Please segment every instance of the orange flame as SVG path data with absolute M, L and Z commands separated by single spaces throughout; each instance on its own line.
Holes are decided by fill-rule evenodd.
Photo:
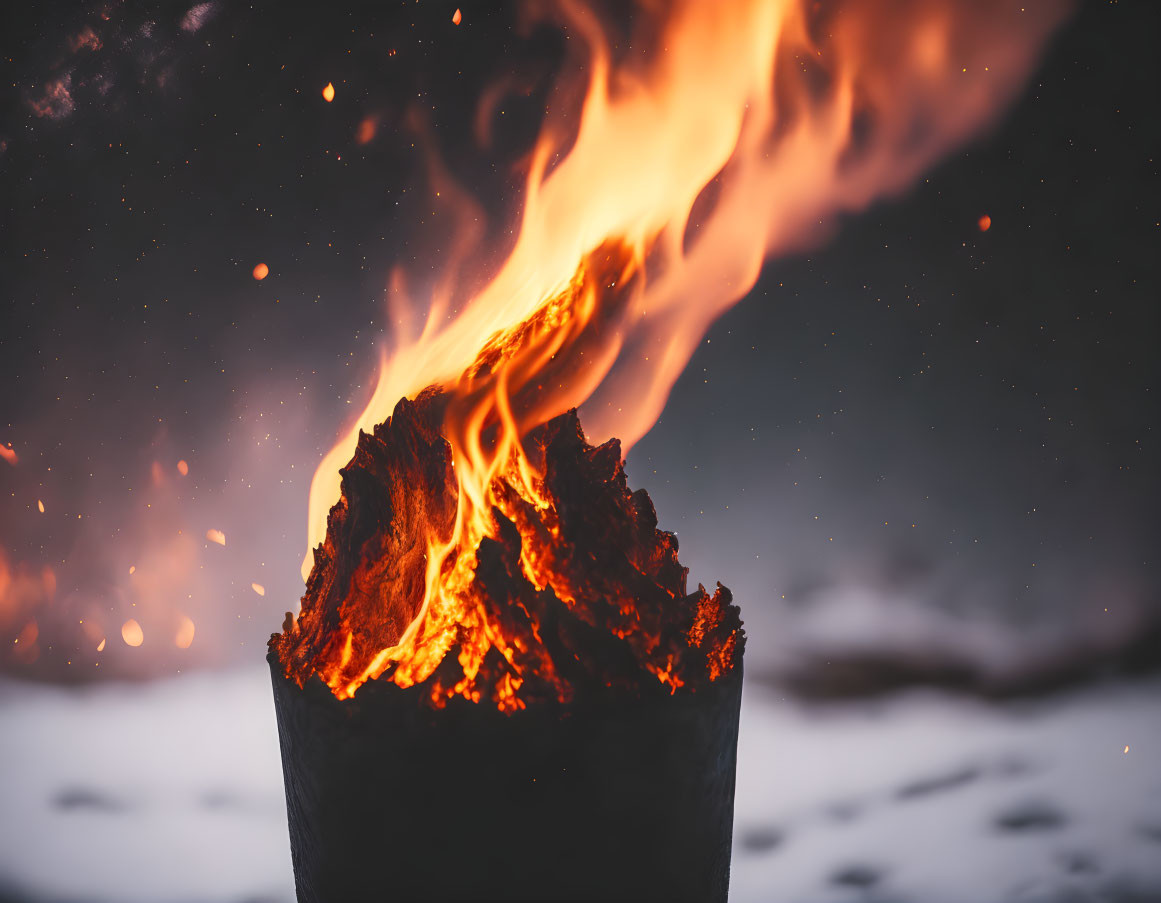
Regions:
M 14 449 L 9 446 L 0 445 L 0 457 L 7 461 L 10 465 L 15 466 L 18 464 L 18 456 Z
M 224 532 L 214 528 L 212 528 L 206 531 L 206 539 L 211 542 L 224 546 L 226 545 L 226 538 Z
M 321 94 L 324 100 L 329 103 L 332 102 L 335 96 L 335 89 L 332 83 L 328 82 L 326 86 L 322 90 Z
M 902 191 L 932 163 L 988 123 L 1022 81 L 1063 10 L 1058 4 L 1025 9 L 995 0 L 871 0 L 835 5 L 798 0 L 683 1 L 653 6 L 656 53 L 616 64 L 595 14 L 572 3 L 565 7 L 571 30 L 588 42 L 590 79 L 578 123 L 569 131 L 550 120 L 532 153 L 517 241 L 489 281 L 470 298 L 447 291 L 434 298 L 423 333 L 383 358 L 375 393 L 357 420 L 321 463 L 312 481 L 304 578 L 311 572 L 313 548 L 325 537 L 328 510 L 340 497 L 340 469 L 353 455 L 359 432 L 385 420 L 397 401 L 436 385 L 450 397 L 442 431 L 452 450 L 459 496 L 451 534 L 427 536 L 425 597 L 418 613 L 394 646 L 379 650 L 366 670 L 352 681 L 339 668 L 327 679 L 340 697 L 394 665 L 392 680 L 404 686 L 426 679 L 446 654 L 456 630 L 472 622 L 475 640 L 459 653 L 467 681 L 487 650 L 504 644 L 464 601 L 480 540 L 496 530 L 491 511 L 512 504 L 496 493 L 501 481 L 534 507 L 549 506 L 520 441 L 534 428 L 561 412 L 585 404 L 586 433 L 600 441 L 616 434 L 627 450 L 653 426 L 675 381 L 711 323 L 752 288 L 767 256 L 807 248 L 836 217 Z M 524 560 L 527 577 L 538 587 L 552 582 L 551 569 L 542 561 Z M 659 669 L 658 681 L 670 683 L 668 669 Z

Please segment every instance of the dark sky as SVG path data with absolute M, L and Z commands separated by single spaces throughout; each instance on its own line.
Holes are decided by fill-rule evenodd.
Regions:
M 159 673 L 192 664 L 253 659 L 299 593 L 309 476 L 343 424 L 364 402 L 376 368 L 388 273 L 402 263 L 419 283 L 446 260 L 450 213 L 432 204 L 426 178 L 430 149 L 490 213 L 497 249 L 518 210 L 521 177 L 512 165 L 530 145 L 566 48 L 557 30 L 521 24 L 510 7 L 470 8 L 457 28 L 451 3 L 361 5 L 112 3 L 81 8 L 6 4 L 0 94 L 0 196 L 5 214 L 0 266 L 0 445 L 12 445 L 18 463 L 0 462 L 0 545 L 9 582 L 0 612 L 0 667 L 17 673 L 81 679 L 100 673 Z M 959 612 L 1017 626 L 1016 637 L 1099 631 L 1158 612 L 1157 452 L 1159 145 L 1161 8 L 1152 2 L 1081 5 L 1019 101 L 992 132 L 945 161 L 909 194 L 846 221 L 828 244 L 803 257 L 769 262 L 756 289 L 715 326 L 676 388 L 660 423 L 629 457 L 630 480 L 653 494 L 663 526 L 677 531 L 694 578 L 733 587 L 760 655 L 780 642 L 799 611 L 869 604 L 889 631 L 895 608 Z M 498 84 L 487 148 L 475 138 L 481 96 Z M 147 639 L 139 650 L 120 642 L 120 623 L 137 618 Z M 35 662 L 15 648 L 32 618 L 38 624 Z M 198 626 L 189 650 L 173 646 L 184 615 Z M 225 532 L 225 547 L 205 539 L 210 528 Z M 271 270 L 261 283 L 250 276 L 258 261 Z M 318 94 L 331 81 L 334 103 Z

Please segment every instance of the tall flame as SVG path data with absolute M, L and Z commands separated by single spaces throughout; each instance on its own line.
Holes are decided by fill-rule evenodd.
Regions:
M 469 579 L 480 538 L 494 533 L 495 480 L 503 480 L 528 502 L 540 504 L 537 476 L 520 443 L 530 430 L 565 410 L 585 404 L 586 431 L 600 440 L 616 434 L 627 449 L 652 427 L 680 373 L 711 323 L 753 286 L 766 257 L 808 247 L 837 216 L 901 191 L 942 155 L 984 127 L 1019 87 L 1064 8 L 1058 4 L 1020 6 L 1003 0 L 865 0 L 827 5 L 801 0 L 680 0 L 669 4 L 645 4 L 655 41 L 646 57 L 616 62 L 595 14 L 571 2 L 562 7 L 568 26 L 588 43 L 589 77 L 579 124 L 546 123 L 532 156 L 519 232 L 509 254 L 480 292 L 455 304 L 434 298 L 423 333 L 384 358 L 375 392 L 364 412 L 320 464 L 310 488 L 309 549 L 323 541 L 329 509 L 340 497 L 340 469 L 352 457 L 359 433 L 386 419 L 397 401 L 435 385 L 450 396 L 442 431 L 453 448 L 459 505 L 450 535 L 428 537 L 426 593 L 422 608 L 395 646 L 381 650 L 360 678 L 335 689 L 345 694 L 396 662 L 396 683 L 422 680 L 447 647 L 432 639 L 463 619 L 457 599 Z M 524 566 L 538 586 L 550 578 L 528 560 Z M 308 551 L 302 576 L 310 573 L 312 553 Z

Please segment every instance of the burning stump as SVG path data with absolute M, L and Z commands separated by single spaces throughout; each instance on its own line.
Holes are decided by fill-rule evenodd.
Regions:
M 301 614 L 271 639 L 270 655 L 298 898 L 303 903 L 396 899 L 424 901 L 726 901 L 728 886 L 744 633 L 727 589 L 687 594 L 675 536 L 657 530 L 655 512 L 645 492 L 629 493 L 616 440 L 596 448 L 586 444 L 574 411 L 548 422 L 512 449 L 509 464 L 490 472 L 486 512 L 471 509 L 442 430 L 448 399 L 432 391 L 398 406 L 389 421 L 361 436 L 304 596 Z

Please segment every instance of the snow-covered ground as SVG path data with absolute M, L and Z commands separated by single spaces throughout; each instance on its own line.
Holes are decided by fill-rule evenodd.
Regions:
M 1161 680 L 1097 687 L 1041 703 L 1000 706 L 917 692 L 884 700 L 817 707 L 784 700 L 767 687 L 749 687 L 744 700 L 732 888 L 735 903 L 801 903 L 878 900 L 928 902 L 1161 900 Z M 235 673 L 190 675 L 154 684 L 68 690 L 0 681 L 0 900 L 138 903 L 281 903 L 294 899 L 269 678 L 263 669 Z

